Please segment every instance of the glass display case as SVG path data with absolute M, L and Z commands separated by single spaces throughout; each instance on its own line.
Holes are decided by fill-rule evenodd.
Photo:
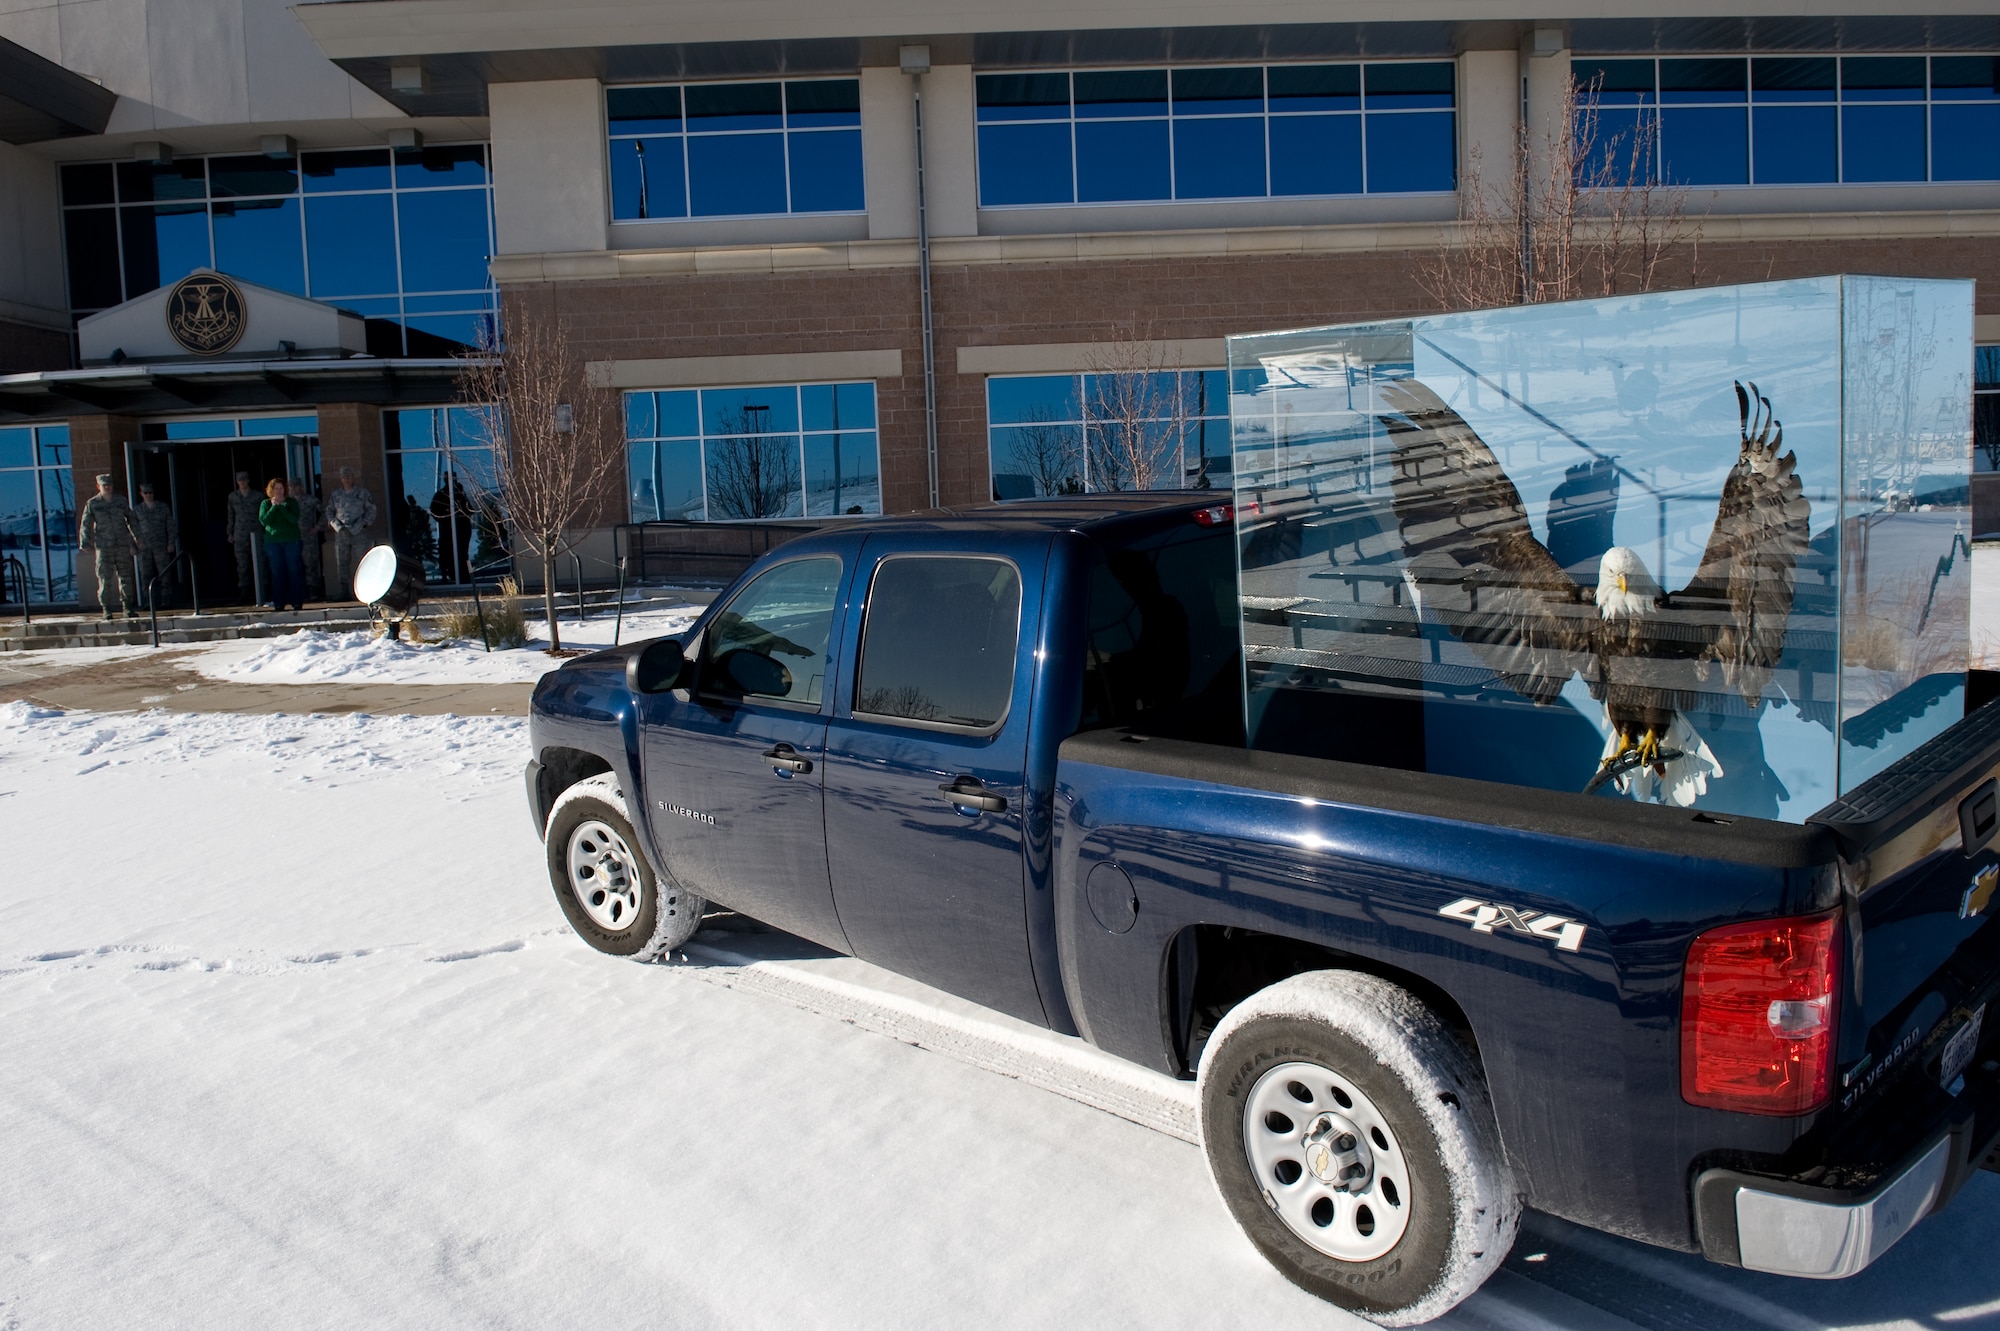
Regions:
M 1248 729 L 1252 747 L 1799 822 L 1933 736 L 1963 715 L 1970 629 L 1970 511 L 1973 283 L 1870 277 L 1830 277 L 1512 308 L 1229 338 L 1230 399 Z

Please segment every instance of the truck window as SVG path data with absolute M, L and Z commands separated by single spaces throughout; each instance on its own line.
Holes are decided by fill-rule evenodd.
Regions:
M 926 725 L 992 730 L 1004 720 L 1012 692 L 1021 605 L 1021 580 L 1013 564 L 999 559 L 951 556 L 902 556 L 885 559 L 876 572 L 867 603 L 854 712 Z
M 1239 635 L 1235 605 L 1236 588 L 1234 530 L 1201 528 L 1191 524 L 1109 548 L 1093 572 L 1088 614 L 1082 730 L 1172 718 L 1184 737 L 1240 743 L 1241 721 Z
M 706 694 L 818 706 L 829 662 L 828 652 L 833 615 L 841 577 L 841 560 L 831 555 L 783 563 L 763 573 L 734 598 L 708 629 L 702 651 L 701 688 Z

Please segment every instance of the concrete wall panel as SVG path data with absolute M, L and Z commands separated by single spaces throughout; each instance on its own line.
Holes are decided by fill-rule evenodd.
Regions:
M 10 145 L 0 144 L 0 235 L 8 242 L 0 245 L 0 303 L 21 307 L 11 314 L 66 332 L 68 324 L 56 170 L 52 162 Z
M 897 68 L 872 67 L 861 70 L 862 129 L 868 224 L 867 236 L 871 239 L 907 238 L 917 235 L 916 169 L 914 139 L 914 106 L 911 79 Z
M 499 253 L 600 250 L 607 247 L 608 209 L 605 127 L 601 84 L 593 79 L 491 85 L 489 97 L 495 189 L 496 246 Z
M 251 119 L 242 4 L 200 0 L 147 0 L 146 27 L 153 100 L 158 127 L 242 122 Z
M 976 134 L 973 71 L 970 66 L 939 66 L 924 78 L 927 201 L 931 236 L 969 236 L 979 234 L 976 177 Z

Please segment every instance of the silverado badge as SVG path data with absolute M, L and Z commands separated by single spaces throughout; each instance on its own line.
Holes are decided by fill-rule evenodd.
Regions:
M 1566 917 L 1481 902 L 1471 898 L 1461 898 L 1439 909 L 1439 915 L 1470 924 L 1475 932 L 1490 934 L 1503 927 L 1520 934 L 1554 943 L 1556 950 L 1575 953 L 1579 950 L 1587 926 Z
M 1983 913 L 1991 903 L 1997 886 L 2000 886 L 2000 865 L 1989 865 L 1978 872 L 1962 896 L 1959 915 L 1961 919 L 1971 919 Z

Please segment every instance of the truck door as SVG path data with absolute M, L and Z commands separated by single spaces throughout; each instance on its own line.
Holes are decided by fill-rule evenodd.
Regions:
M 657 845 L 671 872 L 689 889 L 769 924 L 843 951 L 848 949 L 829 892 L 821 785 L 836 636 L 848 569 L 837 554 L 814 554 L 778 563 L 744 586 L 708 624 L 694 648 L 692 687 L 646 698 L 641 737 L 647 808 Z
M 1030 966 L 1024 904 L 1023 787 L 1033 670 L 1021 661 L 1020 643 L 1035 640 L 1048 537 L 993 540 L 991 555 L 925 551 L 920 535 L 869 538 L 854 586 L 868 589 L 860 623 L 847 626 L 849 650 L 827 743 L 826 786 L 829 861 L 841 920 L 855 955 L 1028 1021 L 1047 1023 Z

